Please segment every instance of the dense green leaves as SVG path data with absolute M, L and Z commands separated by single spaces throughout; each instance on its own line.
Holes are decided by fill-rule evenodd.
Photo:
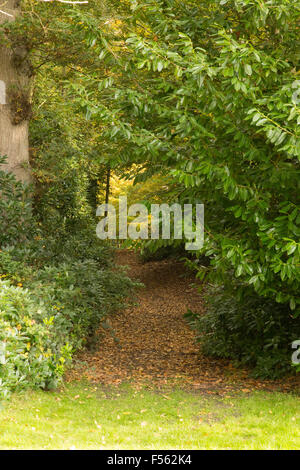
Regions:
M 5 245 L 20 243 L 24 243 L 32 229 L 30 197 L 30 188 L 17 181 L 14 176 L 10 173 L 0 170 L 0 217 L 1 221 L 0 242 L 0 248 Z M 5 157 L 0 156 L 0 165 L 6 161 Z
M 108 316 L 124 306 L 126 297 L 135 284 L 120 270 L 113 269 L 110 261 L 111 255 L 106 246 L 97 239 L 93 233 L 83 233 L 79 231 L 62 240 L 59 236 L 47 239 L 39 237 L 23 245 L 7 247 L 0 252 L 0 362 L 0 398 L 6 397 L 12 390 L 37 387 L 47 389 L 55 387 L 59 382 L 75 351 L 84 346 L 92 347 L 95 340 L 95 333 Z
M 85 178 L 107 164 L 123 173 L 134 163 L 141 171 L 135 180 L 142 181 L 156 174 L 167 175 L 171 180 L 166 201 L 186 203 L 204 202 L 205 206 L 205 225 L 206 239 L 203 250 L 194 254 L 193 266 L 199 276 L 223 285 L 230 296 L 239 299 L 260 298 L 266 313 L 270 305 L 279 305 L 286 313 L 286 318 L 296 318 L 300 312 L 299 283 L 300 278 L 299 127 L 300 118 L 299 41 L 300 6 L 298 0 L 207 0 L 155 0 L 151 1 L 133 0 L 119 2 L 109 1 L 103 11 L 96 2 L 91 1 L 88 8 L 55 6 L 54 15 L 50 20 L 45 5 L 36 6 L 36 15 L 27 12 L 19 24 L 28 34 L 34 68 L 45 85 L 47 78 L 40 70 L 44 62 L 53 82 L 57 79 L 61 85 L 64 104 L 60 102 L 60 128 L 63 135 L 68 114 L 72 114 L 71 122 L 81 130 L 82 116 L 87 120 L 79 140 L 72 134 L 64 142 L 63 158 L 58 167 L 67 180 L 65 187 L 57 180 L 57 187 L 42 192 L 52 207 L 59 198 L 57 210 L 61 214 L 68 211 L 76 199 L 87 188 Z M 59 143 L 40 139 L 38 133 L 33 136 L 47 161 L 57 169 L 55 158 Z M 165 242 L 160 240 L 152 244 L 152 249 L 161 248 Z M 86 166 L 82 152 L 86 141 L 88 150 Z M 203 267 L 201 261 L 203 255 L 210 259 L 210 265 Z M 45 161 L 36 157 L 37 167 Z M 44 113 L 39 108 L 39 124 Z M 40 93 L 39 106 L 44 107 Z M 89 131 L 95 137 L 88 141 Z M 76 176 L 77 171 L 82 171 L 81 178 Z
M 105 87 L 106 102 L 110 96 L 110 105 L 106 107 L 104 99 L 91 107 L 95 117 L 105 121 L 107 126 L 106 135 L 122 148 L 120 160 L 128 158 L 133 162 L 156 168 L 157 172 L 168 171 L 180 183 L 178 197 L 183 202 L 201 200 L 206 204 L 206 242 L 204 250 L 211 257 L 212 273 L 216 280 L 231 284 L 231 273 L 234 273 L 241 294 L 255 291 L 261 296 L 286 304 L 297 314 L 299 310 L 299 221 L 299 120 L 297 68 L 299 61 L 298 29 L 299 5 L 295 1 L 275 2 L 180 2 L 179 1 L 131 2 L 135 32 L 125 23 L 123 31 L 124 54 L 119 55 L 111 74 L 118 75 L 118 80 Z
M 287 318 L 299 316 L 300 310 L 299 286 L 300 276 L 300 262 L 299 159 L 300 153 L 299 116 L 299 3 L 292 0 L 262 2 L 252 1 L 194 1 L 159 0 L 151 2 L 130 1 L 132 15 L 124 21 L 120 32 L 107 44 L 103 44 L 103 55 L 115 80 L 103 83 L 94 93 L 91 79 L 82 80 L 91 93 L 85 103 L 96 121 L 105 123 L 104 136 L 120 147 L 118 161 L 138 163 L 143 166 L 144 174 L 151 176 L 154 172 L 172 175 L 176 189 L 173 199 L 182 202 L 204 201 L 206 240 L 203 250 L 195 254 L 196 258 L 204 254 L 210 258 L 210 267 L 202 267 L 200 261 L 193 262 L 199 277 L 207 277 L 225 286 L 230 295 L 242 299 L 261 297 L 265 312 L 268 305 L 281 304 Z M 162 244 L 154 242 L 157 249 Z

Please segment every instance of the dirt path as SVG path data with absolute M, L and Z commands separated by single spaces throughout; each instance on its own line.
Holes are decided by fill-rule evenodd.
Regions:
M 194 333 L 183 319 L 183 314 L 189 309 L 198 312 L 203 309 L 202 300 L 196 289 L 190 287 L 194 279 L 179 261 L 169 260 L 142 263 L 134 253 L 127 251 L 119 251 L 116 256 L 119 264 L 129 266 L 128 276 L 140 281 L 145 285 L 138 294 L 138 304 L 113 316 L 109 321 L 119 342 L 114 341 L 113 336 L 106 334 L 100 341 L 99 349 L 95 352 L 85 352 L 79 355 L 77 364 L 71 372 L 72 379 L 85 377 L 91 381 L 108 385 L 131 381 L 138 385 L 144 383 L 152 384 L 159 387 L 176 383 L 211 393 L 225 394 L 230 390 L 238 388 L 246 393 L 255 388 L 277 389 L 279 384 L 256 381 L 248 377 L 246 372 L 235 370 L 228 361 L 216 360 L 202 356 L 196 343 Z

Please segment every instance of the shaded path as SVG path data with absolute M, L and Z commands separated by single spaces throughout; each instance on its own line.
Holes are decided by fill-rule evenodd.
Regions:
M 183 315 L 189 308 L 197 313 L 203 309 L 202 300 L 196 289 L 191 288 L 191 283 L 195 282 L 191 273 L 186 271 L 182 263 L 175 260 L 152 261 L 143 264 L 134 253 L 124 250 L 117 253 L 118 264 L 129 266 L 129 276 L 142 282 L 145 286 L 138 293 L 138 304 L 118 313 L 108 320 L 115 333 L 118 342 L 110 335 L 106 333 L 102 339 L 96 352 L 84 352 L 79 355 L 77 366 L 71 371 L 69 379 L 79 379 L 83 376 L 92 381 L 109 385 L 132 381 L 136 384 L 149 383 L 158 386 L 179 382 L 181 386 L 187 386 L 209 392 L 213 391 L 222 394 L 234 388 L 239 388 L 246 393 L 255 388 L 272 388 L 276 385 L 269 382 L 260 382 L 247 377 L 246 372 L 235 370 L 228 361 L 216 360 L 200 355 L 194 333 L 183 319 Z

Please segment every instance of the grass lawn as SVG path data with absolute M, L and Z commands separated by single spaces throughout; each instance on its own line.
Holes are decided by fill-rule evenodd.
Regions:
M 97 387 L 83 383 L 66 385 L 60 392 L 29 391 L 13 395 L 10 401 L 2 403 L 0 413 L 0 449 L 244 449 L 300 449 L 300 397 L 288 394 L 261 392 L 230 395 L 224 398 L 179 390 L 170 392 L 154 391 L 144 389 L 136 391 L 128 385 L 118 389 Z

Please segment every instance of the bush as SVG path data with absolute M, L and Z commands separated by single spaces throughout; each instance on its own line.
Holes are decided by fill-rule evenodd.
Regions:
M 56 386 L 59 382 L 67 362 L 76 350 L 93 342 L 95 333 L 102 323 L 105 328 L 105 317 L 124 306 L 124 301 L 134 284 L 122 271 L 109 268 L 106 261 L 102 267 L 96 259 L 77 260 L 70 258 L 59 263 L 45 266 L 34 270 L 19 259 L 27 248 L 27 259 L 34 259 L 34 254 L 26 247 L 21 250 L 8 248 L 0 253 L 0 269 L 1 273 L 0 292 L 0 323 L 1 327 L 0 348 L 4 361 L 0 367 L 0 397 L 7 396 L 9 391 L 29 386 L 48 389 Z
M 20 242 L 24 242 L 30 232 L 32 233 L 31 207 L 29 201 L 29 194 L 30 188 L 17 181 L 13 175 L 0 169 L 0 218 L 1 222 L 0 239 L 0 247 L 7 244 Z M 6 158 L 0 156 L 0 167 L 5 163 Z
M 86 250 L 89 257 L 84 258 L 85 238 L 78 234 L 72 237 L 73 243 L 67 243 L 60 255 L 60 262 L 58 262 L 59 248 L 52 239 L 49 244 L 46 239 L 37 240 L 18 247 L 7 247 L 0 252 L 0 323 L 1 327 L 0 348 L 5 362 L 0 367 L 0 396 L 6 396 L 10 390 L 28 386 L 32 387 L 51 388 L 57 385 L 65 369 L 66 361 L 71 359 L 73 353 L 80 348 L 92 343 L 95 333 L 101 324 L 106 327 L 105 318 L 124 306 L 125 299 L 135 284 L 122 271 L 115 268 L 111 262 L 111 255 L 107 247 L 97 240 Z M 78 257 L 73 253 L 77 249 Z
M 141 248 L 139 252 L 140 253 L 140 257 L 143 262 L 154 261 L 158 261 L 172 257 L 176 257 L 180 258 L 181 257 L 186 256 L 186 252 L 184 250 L 184 244 L 179 244 L 176 246 L 170 245 L 172 244 L 167 245 L 167 244 L 163 245 L 156 249 L 155 243 L 148 244 L 144 242 L 140 244 Z M 159 239 L 158 242 L 162 242 Z
M 101 324 L 106 327 L 105 318 L 124 306 L 125 300 L 134 284 L 121 269 L 117 270 L 112 263 L 112 253 L 108 246 L 97 238 L 94 231 L 83 218 L 76 231 L 69 232 L 63 224 L 56 233 L 48 232 L 44 235 L 41 225 L 36 224 L 31 214 L 30 205 L 23 198 L 25 187 L 15 181 L 13 176 L 0 171 L 1 191 L 6 197 L 0 201 L 1 218 L 0 251 L 0 398 L 8 396 L 10 391 L 28 387 L 40 387 L 46 390 L 55 387 L 60 381 L 66 366 L 75 351 L 84 346 L 93 345 L 95 333 Z M 33 226 L 34 230 L 29 239 L 29 230 Z
M 63 372 L 63 364 L 70 354 L 71 350 L 67 341 L 57 353 L 52 349 L 55 342 L 55 329 L 52 319 L 47 316 L 47 309 L 41 302 L 37 302 L 33 295 L 27 290 L 13 286 L 7 281 L 0 281 L 0 398 L 6 398 L 10 390 L 15 390 L 19 388 L 32 387 L 50 388 L 56 385 Z
M 295 318 L 291 315 L 287 315 L 286 306 L 261 298 L 257 295 L 250 296 L 246 299 L 240 300 L 236 297 L 232 297 L 224 288 L 215 287 L 209 289 L 206 295 L 206 314 L 200 315 L 189 312 L 186 316 L 187 320 L 197 332 L 197 338 L 204 353 L 212 356 L 233 359 L 237 365 L 243 365 L 253 368 L 252 374 L 256 377 L 261 377 L 267 379 L 277 379 L 285 374 L 293 372 L 291 361 L 292 350 L 291 343 L 300 338 L 300 318 Z

